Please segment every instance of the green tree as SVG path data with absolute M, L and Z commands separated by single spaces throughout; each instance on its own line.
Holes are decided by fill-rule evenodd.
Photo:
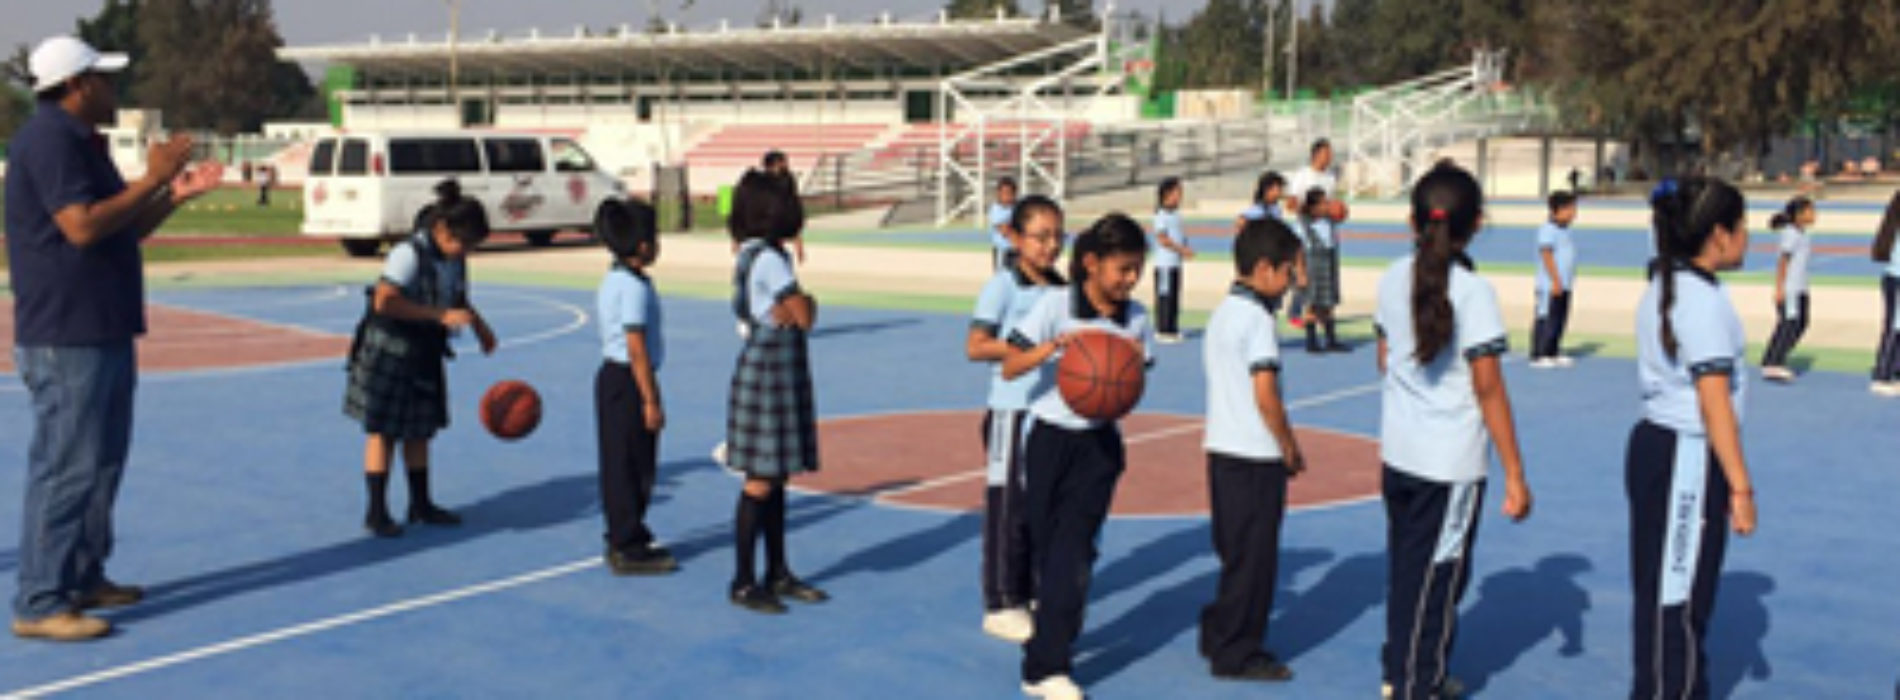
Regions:
M 952 19 L 989 19 L 995 17 L 1000 8 L 1006 16 L 1015 17 L 1022 13 L 1016 0 L 949 0 L 945 7 L 946 12 Z
M 278 61 L 274 52 L 284 44 L 276 29 L 269 0 L 146 0 L 141 4 L 136 35 L 145 52 L 144 65 L 133 88 L 141 106 L 164 110 L 167 125 L 183 128 L 208 128 L 227 133 L 257 129 L 264 120 L 302 114 L 315 92 L 301 68 Z M 205 27 L 218 27 L 218 32 L 205 32 Z
M 1211 0 L 1182 29 L 1181 46 L 1185 63 L 1188 67 L 1184 80 L 1185 86 L 1196 88 L 1253 88 L 1260 84 L 1262 67 L 1263 29 L 1252 14 L 1244 0 Z
M 137 22 L 140 0 L 107 0 L 98 14 L 90 19 L 76 20 L 76 35 L 102 52 L 126 53 L 131 59 L 130 65 L 115 77 L 115 88 L 122 103 L 131 103 L 135 98 L 132 89 L 143 66 L 144 50 L 137 38 Z
M 1088 28 L 1095 28 L 1099 26 L 1098 21 L 1094 13 L 1093 0 L 1045 0 L 1045 10 L 1052 11 L 1059 9 L 1062 23 Z

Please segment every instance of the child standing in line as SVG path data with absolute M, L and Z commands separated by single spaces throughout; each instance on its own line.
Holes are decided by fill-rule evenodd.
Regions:
M 1066 294 L 1046 294 L 1009 334 L 1010 348 L 1003 361 L 1003 375 L 1007 380 L 1038 372 L 1037 386 L 1044 388 L 1031 399 L 1032 422 L 1025 429 L 1023 460 L 1026 474 L 1031 547 L 1037 563 L 1037 596 L 1033 635 L 1025 645 L 1021 676 L 1024 693 L 1032 697 L 1078 700 L 1084 695 L 1070 677 L 1074 644 L 1082 628 L 1099 531 L 1108 514 L 1116 484 L 1125 467 L 1125 450 L 1117 422 L 1086 419 L 1074 413 L 1055 388 L 1053 362 L 1077 331 L 1106 331 L 1137 342 L 1151 362 L 1153 333 L 1146 310 L 1131 298 L 1147 256 L 1146 234 L 1137 223 L 1123 215 L 1112 214 L 1101 219 L 1077 239 L 1069 268 L 1071 284 Z
M 1016 253 L 1007 229 L 1013 219 L 1013 210 L 1017 204 L 1018 194 L 1018 185 L 1012 177 L 999 177 L 995 190 L 995 200 L 991 205 L 989 212 L 990 239 L 992 246 L 993 268 L 997 270 L 1006 270 L 1013 266 L 1012 256 Z
M 1896 240 L 1900 238 L 1900 191 L 1891 199 L 1873 244 L 1872 257 L 1875 262 L 1885 264 L 1881 283 L 1884 311 L 1871 387 L 1873 394 L 1890 398 L 1900 398 L 1900 255 L 1896 255 Z
M 594 381 L 601 507 L 606 524 L 604 561 L 612 572 L 622 575 L 650 575 L 673 572 L 679 567 L 671 553 L 658 545 L 644 521 L 656 480 L 659 437 L 666 423 L 657 375 L 666 357 L 660 299 L 647 270 L 656 262 L 660 251 L 653 208 L 638 201 L 608 204 L 603 210 L 598 235 L 613 256 L 613 264 L 598 286 L 597 305 L 603 360 Z
M 1203 608 L 1200 619 L 1200 650 L 1215 678 L 1282 682 L 1292 678 L 1293 672 L 1262 646 L 1276 588 L 1281 524 L 1284 517 L 1287 481 L 1304 471 L 1304 459 L 1288 418 L 1283 399 L 1274 302 L 1291 287 L 1301 242 L 1283 222 L 1270 218 L 1248 223 L 1234 241 L 1236 282 L 1210 318 L 1202 347 L 1208 400 L 1205 437 L 1215 550 L 1221 562 L 1220 586 L 1215 600 Z
M 1742 404 L 1746 394 L 1743 368 L 1746 339 L 1742 324 L 1716 274 L 1741 267 L 1748 245 L 1745 199 L 1734 187 L 1715 179 L 1694 178 L 1660 183 L 1651 198 L 1660 257 L 1637 311 L 1638 376 L 1645 410 L 1629 438 L 1626 461 L 1633 599 L 1633 698 L 1702 698 L 1708 695 L 1704 642 L 1726 546 L 1726 525 L 1745 536 L 1757 527 L 1754 494 L 1741 443 Z
M 1007 228 L 1019 253 L 1012 268 L 998 271 L 979 295 L 965 347 L 969 360 L 996 365 L 983 424 L 983 445 L 986 456 L 986 481 L 983 538 L 982 587 L 986 614 L 982 626 L 987 634 L 1016 644 L 1026 642 L 1034 630 L 1029 608 L 1034 596 L 1033 573 L 1024 508 L 1025 486 L 1019 441 L 1031 397 L 1038 389 L 1039 375 L 1028 375 L 1011 380 L 1004 379 L 1000 364 L 1009 350 L 1004 334 L 1027 314 L 1043 296 L 1062 293 L 1066 282 L 1053 268 L 1063 246 L 1063 212 L 1054 201 L 1038 194 L 1021 199 Z
M 1280 207 L 1287 180 L 1279 172 L 1270 170 L 1262 174 L 1257 182 L 1252 204 L 1237 217 L 1235 224 L 1236 235 L 1248 222 L 1270 217 L 1284 221 L 1284 215 Z M 1290 294 L 1292 298 L 1286 316 L 1288 323 L 1296 328 L 1302 327 L 1304 323 L 1306 272 L 1306 261 L 1303 252 L 1295 263 L 1296 278 Z M 1295 229 L 1295 237 L 1301 237 L 1304 246 L 1304 232 Z
M 1182 293 L 1182 262 L 1194 259 L 1194 252 L 1188 242 L 1178 211 L 1184 193 L 1181 181 L 1173 176 L 1161 181 L 1157 191 L 1157 210 L 1154 221 L 1152 246 L 1155 251 L 1155 283 L 1157 341 L 1166 344 L 1181 343 L 1179 320 Z
M 1797 196 L 1789 201 L 1783 210 L 1771 220 L 1770 228 L 1781 232 L 1777 270 L 1775 299 L 1778 321 L 1761 361 L 1763 377 L 1769 381 L 1790 382 L 1796 377 L 1786 365 L 1790 355 L 1809 325 L 1809 266 L 1812 242 L 1806 231 L 1816 222 L 1817 214 L 1813 202 L 1805 197 Z
M 1413 188 L 1411 222 L 1419 240 L 1417 252 L 1392 263 L 1380 281 L 1376 319 L 1380 335 L 1378 359 L 1383 378 L 1381 433 L 1384 501 L 1388 522 L 1388 564 L 1387 631 L 1383 656 L 1385 695 L 1410 700 L 1462 695 L 1461 685 L 1447 674 L 1459 603 L 1468 584 L 1472 545 L 1480 515 L 1487 470 L 1487 440 L 1494 446 L 1506 476 L 1503 514 L 1517 521 L 1529 516 L 1533 499 L 1526 482 L 1500 359 L 1508 347 L 1508 338 L 1493 285 L 1477 275 L 1465 251 L 1482 224 L 1483 195 L 1475 178 L 1456 166 L 1440 165 L 1423 177 Z
M 1577 214 L 1577 198 L 1573 193 L 1560 191 L 1552 194 L 1547 201 L 1551 218 L 1537 231 L 1538 263 L 1535 287 L 1536 294 L 1531 357 L 1530 366 L 1542 369 L 1573 367 L 1574 361 L 1562 353 L 1562 339 L 1567 326 L 1576 274 L 1576 251 L 1570 228 Z
M 462 196 L 458 182 L 446 180 L 436 185 L 437 201 L 421 216 L 428 224 L 389 252 L 381 278 L 369 292 L 369 306 L 356 329 L 349 356 L 344 414 L 362 424 L 367 436 L 364 455 L 368 502 L 364 528 L 379 538 L 400 537 L 402 529 L 389 514 L 385 499 L 394 449 L 400 444 L 410 493 L 406 522 L 445 526 L 460 525 L 460 516 L 435 504 L 430 494 L 430 443 L 436 433 L 449 425 L 445 363 L 451 355 L 449 337 L 465 328 L 473 328 L 484 354 L 493 354 L 498 342 L 494 332 L 468 299 L 466 254 L 488 236 L 487 218 L 480 202 Z
M 816 421 L 807 339 L 816 317 L 816 301 L 800 287 L 783 242 L 798 236 L 804 225 L 802 210 L 786 180 L 753 170 L 740 179 L 727 227 L 739 247 L 734 276 L 734 310 L 746 329 L 745 342 L 734 371 L 728 406 L 726 466 L 746 476 L 735 514 L 736 569 L 729 596 L 736 606 L 760 613 L 786 613 L 782 597 L 813 604 L 827 600 L 829 595 L 792 575 L 785 550 L 786 482 L 793 476 L 819 469 Z M 769 558 L 763 586 L 756 577 L 754 559 L 761 534 Z
M 1340 300 L 1338 241 L 1335 222 L 1332 218 L 1331 203 L 1324 190 L 1315 187 L 1305 194 L 1299 221 L 1305 232 L 1305 285 L 1308 316 L 1305 326 L 1307 352 L 1314 354 L 1350 352 L 1351 348 L 1337 341 L 1334 311 Z M 1323 330 L 1324 344 L 1320 337 Z

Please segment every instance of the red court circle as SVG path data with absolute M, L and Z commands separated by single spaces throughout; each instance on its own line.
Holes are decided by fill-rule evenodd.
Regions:
M 979 511 L 985 487 L 984 459 L 981 444 L 981 411 L 945 411 L 860 416 L 820 421 L 821 471 L 794 479 L 797 490 L 868 498 L 885 505 L 955 512 Z M 1202 449 L 1202 419 L 1196 416 L 1136 413 L 1120 422 L 1127 451 L 1127 469 L 1118 485 L 1112 512 L 1121 517 L 1197 516 L 1209 512 L 1205 454 Z M 1307 460 L 1308 470 L 1290 483 L 1288 508 L 1294 510 L 1353 502 L 1377 497 L 1380 486 L 1379 444 L 1371 438 L 1322 429 L 1295 426 Z

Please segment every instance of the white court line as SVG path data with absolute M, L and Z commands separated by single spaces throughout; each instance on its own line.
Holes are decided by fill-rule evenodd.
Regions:
M 598 557 L 588 558 L 507 578 L 397 602 L 371 609 L 331 617 L 149 659 L 59 681 L 2 693 L 1 698 L 30 698 L 55 694 L 196 661 L 420 609 L 437 606 L 472 597 L 519 587 L 598 566 Z
M 979 469 L 934 478 L 906 486 L 862 495 L 876 500 L 883 505 L 909 505 L 890 503 L 886 500 L 984 477 L 988 469 Z M 1374 392 L 1382 388 L 1382 382 L 1372 382 L 1294 401 L 1288 403 L 1287 409 L 1309 408 Z M 1130 446 L 1177 435 L 1189 433 L 1202 429 L 1203 421 L 1195 420 L 1185 424 L 1160 429 L 1125 438 L 1124 445 Z

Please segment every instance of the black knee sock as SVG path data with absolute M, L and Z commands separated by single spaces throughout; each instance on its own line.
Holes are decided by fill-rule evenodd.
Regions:
M 435 505 L 430 494 L 428 466 L 418 468 L 409 468 L 405 472 L 409 489 L 409 514 L 421 513 L 434 509 Z
M 389 519 L 386 501 L 386 494 L 389 477 L 386 472 L 381 474 L 369 473 L 365 474 L 368 496 L 368 505 L 366 520 L 376 521 Z
M 1335 320 L 1331 318 L 1327 318 L 1324 322 L 1324 333 L 1327 347 L 1337 345 L 1336 330 L 1336 324 Z
M 742 491 L 738 499 L 735 516 L 735 536 L 736 568 L 733 584 L 734 588 L 756 585 L 756 575 L 755 558 L 764 502 L 751 497 Z
M 766 581 L 774 581 L 789 577 L 791 573 L 788 565 L 785 542 L 786 494 L 783 485 L 774 487 L 770 495 L 764 503 L 763 529 L 768 561 Z
M 1320 349 L 1317 323 L 1309 322 L 1305 326 L 1305 331 L 1308 350 L 1315 350 Z

